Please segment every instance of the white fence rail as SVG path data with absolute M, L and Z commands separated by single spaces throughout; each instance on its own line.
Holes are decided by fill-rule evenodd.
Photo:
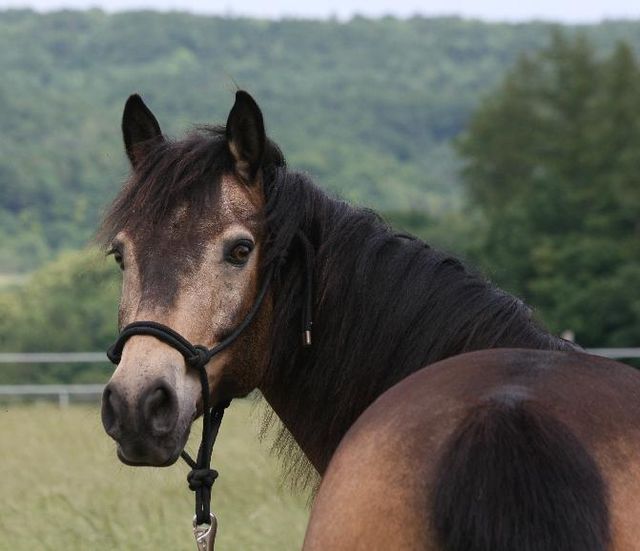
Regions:
M 75 396 L 95 400 L 99 399 L 102 394 L 104 388 L 104 384 L 53 384 L 31 385 L 0 385 L 0 400 L 7 397 L 18 398 L 52 398 L 57 397 L 60 406 L 64 407 L 69 405 L 71 396 Z
M 0 401 L 10 398 L 26 399 L 57 398 L 59 404 L 64 407 L 68 405 L 72 396 L 87 399 L 97 400 L 103 392 L 104 384 L 60 384 L 26 385 L 16 384 L 14 385 L 0 385 Z M 104 352 L 80 352 L 78 353 L 0 353 L 0 364 L 8 364 L 27 363 L 31 364 L 78 363 L 109 363 Z M 640 348 L 594 348 L 585 350 L 589 353 L 615 359 L 635 359 L 640 358 Z
M 105 352 L 69 352 L 59 353 L 55 352 L 29 353 L 0 353 L 0 364 L 8 364 L 25 363 L 34 364 L 43 363 L 47 364 L 52 363 L 109 363 Z M 592 348 L 586 349 L 587 353 L 615 359 L 633 359 L 640 358 L 640 347 L 622 347 L 618 348 Z
M 20 363 L 27 363 L 31 364 L 44 363 L 109 363 L 105 352 L 82 352 L 60 353 L 42 352 L 44 353 L 0 353 L 0 363 L 7 363 L 11 364 Z
M 640 348 L 591 348 L 586 350 L 588 353 L 596 355 L 602 356 L 613 359 L 635 359 L 640 358 Z
M 68 406 L 72 397 L 87 400 L 98 400 L 101 396 L 104 388 L 103 384 L 13 384 L 9 385 L 0 385 L 0 402 L 9 399 L 56 399 L 61 407 Z M 103 363 L 110 366 L 110 362 L 107 358 L 105 352 L 87 352 L 55 353 L 46 352 L 42 353 L 0 353 L 0 364 L 67 364 L 90 363 Z

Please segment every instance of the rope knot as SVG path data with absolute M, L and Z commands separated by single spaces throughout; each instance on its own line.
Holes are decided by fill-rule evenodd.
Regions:
M 218 475 L 217 471 L 213 469 L 192 469 L 187 476 L 189 487 L 192 491 L 196 491 L 202 488 L 211 488 Z
M 116 365 L 120 363 L 121 357 L 121 350 L 116 346 L 120 343 L 116 343 L 107 350 L 106 354 L 108 358 L 112 363 Z
M 209 354 L 209 350 L 205 347 L 201 345 L 197 345 L 194 347 L 195 353 L 187 358 L 187 363 L 193 368 L 199 369 L 205 366 L 210 359 Z

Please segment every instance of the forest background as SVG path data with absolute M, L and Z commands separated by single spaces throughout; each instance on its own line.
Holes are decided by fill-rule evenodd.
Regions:
M 171 135 L 178 136 L 197 123 L 224 122 L 237 85 L 250 91 L 262 106 L 270 135 L 283 147 L 291 167 L 309 172 L 321 186 L 350 201 L 376 209 L 388 221 L 462 257 L 501 286 L 522 297 L 555 334 L 571 329 L 583 346 L 639 346 L 640 337 L 640 22 L 612 22 L 576 27 L 543 23 L 495 24 L 453 18 L 369 19 L 356 17 L 346 21 L 264 20 L 147 12 L 107 14 L 98 10 L 39 14 L 24 9 L 0 13 L 0 352 L 103 350 L 115 335 L 119 272 L 91 243 L 102 213 L 128 173 L 118 128 L 124 100 L 131 92 L 140 92 Z M 98 382 L 109 375 L 102 366 L 4 366 L 0 382 Z

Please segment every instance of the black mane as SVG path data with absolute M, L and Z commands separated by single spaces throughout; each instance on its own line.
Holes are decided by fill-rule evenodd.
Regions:
M 289 259 L 277 283 L 272 343 L 272 360 L 267 385 L 285 385 L 290 419 L 297 419 L 295 431 L 299 446 L 322 454 L 324 468 L 342 437 L 363 410 L 385 390 L 417 370 L 441 359 L 468 351 L 498 347 L 514 347 L 548 349 L 568 349 L 570 344 L 545 332 L 532 320 L 531 309 L 520 300 L 497 288 L 462 264 L 458 259 L 434 249 L 418 239 L 397 234 L 375 213 L 331 198 L 302 174 L 279 169 L 266 189 L 268 218 L 274 252 L 289 247 Z M 303 272 L 303 251 L 297 250 L 294 234 L 300 229 L 307 235 L 316 250 L 314 277 L 314 344 L 309 350 L 301 347 L 301 316 Z M 287 431 L 283 430 L 276 439 L 276 448 L 295 463 L 288 465 L 300 473 L 308 473 L 301 456 Z

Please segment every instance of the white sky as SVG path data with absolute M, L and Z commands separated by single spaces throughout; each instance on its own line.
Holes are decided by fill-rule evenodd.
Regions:
M 135 9 L 180 10 L 201 13 L 239 16 L 243 15 L 275 18 L 284 16 L 295 17 L 329 17 L 334 15 L 344 19 L 356 14 L 371 16 L 392 15 L 404 17 L 416 14 L 427 15 L 457 15 L 492 20 L 521 21 L 535 18 L 568 22 L 593 22 L 608 18 L 613 19 L 640 18 L 640 0 L 531 0 L 525 1 L 501 0 L 282 0 L 113 0 L 0 0 L 0 9 L 12 7 L 28 7 L 39 10 L 49 10 L 63 8 L 75 8 L 82 9 L 97 7 L 110 11 Z

